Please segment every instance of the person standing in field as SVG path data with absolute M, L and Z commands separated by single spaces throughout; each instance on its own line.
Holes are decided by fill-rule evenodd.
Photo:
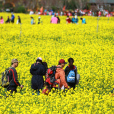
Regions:
M 79 18 L 82 20 L 82 24 L 86 24 L 86 19 L 84 18 Z
M 38 24 L 41 24 L 42 22 L 41 17 L 38 17 Z
M 78 23 L 78 19 L 76 15 L 75 18 L 73 15 L 72 19 L 72 23 L 77 24 Z
M 3 24 L 4 22 L 4 20 L 2 16 L 1 15 L 0 24 Z
M 71 23 L 71 18 L 70 20 L 69 16 L 67 16 L 66 21 L 67 25 L 69 23 Z
M 14 23 L 15 17 L 13 13 L 11 16 L 11 23 Z
M 51 18 L 51 23 L 53 24 L 57 24 L 58 23 L 58 19 L 55 14 L 54 17 Z
M 31 17 L 31 25 L 35 24 L 34 19 L 35 18 Z
M 10 19 L 8 15 L 6 22 L 4 23 L 10 23 Z
M 40 89 L 42 89 L 44 85 L 43 75 L 47 74 L 46 73 L 46 70 L 44 65 L 42 63 L 42 59 L 43 58 L 39 57 L 36 59 L 36 63 L 32 64 L 30 69 L 30 73 L 33 75 L 31 81 L 31 86 L 34 91 L 35 89 L 38 95 L 40 94 Z
M 7 88 L 8 91 L 11 91 L 11 93 L 16 92 L 18 91 L 16 90 L 19 85 L 22 90 L 23 86 L 23 85 L 20 84 L 18 80 L 17 72 L 15 68 L 19 66 L 18 65 L 19 61 L 16 59 L 12 59 L 11 64 L 11 69 L 9 71 L 9 81 L 10 83 L 8 87 Z
M 17 24 L 21 24 L 21 20 L 19 15 L 18 17 Z
M 65 76 L 67 83 L 70 87 L 70 88 L 74 87 L 72 88 L 75 89 L 75 85 L 79 83 L 79 77 L 80 77 L 78 73 L 77 75 L 77 67 L 73 65 L 74 61 L 74 59 L 73 58 L 69 58 L 68 60 L 69 64 L 65 69 Z
M 66 64 L 67 64 L 64 59 L 60 59 L 59 61 L 59 65 L 58 63 L 57 67 L 60 67 L 56 69 L 55 78 L 57 83 L 59 83 L 60 88 L 63 89 L 68 88 L 68 85 L 65 79 L 65 73 L 63 69 L 63 68 L 65 65 Z
M 60 20 L 59 16 L 57 16 L 58 22 L 56 23 L 60 24 Z

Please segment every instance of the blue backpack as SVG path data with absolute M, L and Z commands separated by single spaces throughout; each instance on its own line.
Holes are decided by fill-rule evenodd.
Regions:
M 71 83 L 75 83 L 75 74 L 74 70 L 70 70 L 70 71 L 67 77 L 67 82 Z

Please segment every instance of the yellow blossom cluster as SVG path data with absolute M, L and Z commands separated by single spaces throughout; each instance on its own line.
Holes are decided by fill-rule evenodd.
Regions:
M 30 18 L 31 16 L 27 14 L 14 14 L 15 16 L 15 23 L 5 24 L 0 24 L 0 72 L 2 72 L 11 65 L 11 60 L 16 57 L 20 62 L 18 67 L 16 68 L 18 75 L 18 79 L 20 83 L 24 85 L 24 87 L 21 91 L 19 87 L 17 89 L 17 93 L 7 97 L 4 95 L 7 94 L 5 89 L 0 86 L 0 114 L 61 114 L 106 114 L 113 114 L 114 102 L 113 103 L 114 98 L 110 91 L 114 89 L 114 45 L 113 47 L 114 41 L 114 17 L 106 18 L 108 17 L 100 17 L 99 21 L 96 17 L 85 17 L 87 24 L 82 24 L 79 16 L 79 24 L 66 24 L 66 17 L 60 15 L 61 23 L 59 24 L 50 24 L 51 16 L 40 16 L 43 22 L 42 24 L 37 24 L 39 15 L 33 15 L 34 19 L 36 23 L 33 25 L 30 24 L 31 19 Z M 77 67 L 78 72 L 80 75 L 80 79 L 79 83 L 74 90 L 70 89 L 65 92 L 61 91 L 55 92 L 50 92 L 48 96 L 42 94 L 38 95 L 32 95 L 31 82 L 32 75 L 30 74 L 30 70 L 31 64 L 35 63 L 37 57 L 42 57 L 43 61 L 47 62 L 49 68 L 53 65 L 57 65 L 60 59 L 65 59 L 67 62 L 69 57 L 74 58 L 74 63 Z M 4 21 L 8 18 L 6 17 L 12 15 L 9 13 L 0 13 L 1 17 L 3 15 Z M 22 24 L 16 24 L 17 16 L 19 15 L 21 18 Z

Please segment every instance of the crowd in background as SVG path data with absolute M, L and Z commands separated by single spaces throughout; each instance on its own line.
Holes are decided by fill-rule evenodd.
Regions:
M 6 21 L 5 22 L 2 15 L 0 19 L 0 24 L 9 23 L 14 23 L 15 21 L 15 17 L 13 13 L 11 14 L 11 18 L 8 16 Z M 21 23 L 21 19 L 19 15 L 18 17 L 17 22 L 17 24 Z
M 12 12 L 11 17 L 11 18 L 8 16 L 6 21 L 5 22 L 2 15 L 0 19 L 0 24 L 9 23 L 14 23 L 15 21 L 15 16 Z M 79 22 L 78 17 L 77 15 L 72 16 L 72 17 L 71 19 L 69 15 L 67 15 L 66 21 L 67 25 L 69 23 L 73 23 L 78 24 L 78 20 Z M 61 20 L 60 20 L 59 16 L 57 16 L 56 14 L 52 16 L 50 22 L 50 23 L 55 24 L 60 24 Z M 31 25 L 32 25 L 36 24 L 36 23 L 33 17 L 31 15 Z M 43 22 L 44 21 L 40 18 L 42 17 L 38 17 L 38 23 L 37 24 L 42 24 Z M 17 24 L 21 24 L 21 19 L 19 15 L 16 23 Z M 80 19 L 82 20 L 82 24 L 86 24 L 86 19 L 81 17 Z
M 108 10 L 98 11 L 95 12 L 91 10 L 85 10 L 87 9 L 83 10 L 76 9 L 73 11 L 74 10 L 70 11 L 66 10 L 67 11 L 61 11 L 55 12 L 52 10 L 37 11 L 35 12 L 31 10 L 30 13 L 30 15 L 34 14 L 43 15 L 51 15 L 64 16 L 75 16 L 73 15 L 81 16 L 107 16 L 105 17 L 110 16 L 114 16 L 114 12 L 109 12 Z

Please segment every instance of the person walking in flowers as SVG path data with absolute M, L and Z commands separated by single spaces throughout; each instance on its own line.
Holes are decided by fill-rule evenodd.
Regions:
M 63 68 L 65 65 L 66 64 L 67 64 L 64 59 L 60 59 L 59 61 L 59 65 L 58 63 L 57 67 L 60 67 L 56 69 L 55 78 L 57 83 L 59 83 L 60 88 L 64 90 L 66 88 L 68 88 L 68 84 L 66 82 L 65 77 L 65 73 L 63 69 Z
M 74 64 L 73 66 L 74 60 L 73 58 L 69 58 L 68 60 L 69 64 L 65 69 L 65 76 L 67 83 L 70 87 L 71 88 L 75 89 L 75 85 L 79 83 L 80 76 L 77 72 L 77 68 Z
M 45 67 L 42 63 L 42 59 L 43 58 L 39 57 L 36 59 L 36 63 L 32 64 L 30 69 L 30 73 L 33 75 L 31 81 L 31 86 L 33 90 L 36 90 L 38 96 L 40 93 L 40 89 L 42 89 L 44 85 L 43 75 L 45 75 L 46 71 Z
M 20 84 L 18 80 L 17 72 L 15 68 L 18 67 L 19 61 L 16 59 L 12 59 L 11 63 L 11 67 L 9 71 L 9 81 L 10 83 L 8 87 L 7 88 L 8 91 L 11 91 L 11 93 L 16 92 L 18 91 L 16 90 L 19 85 L 22 90 L 23 86 L 23 85 Z

